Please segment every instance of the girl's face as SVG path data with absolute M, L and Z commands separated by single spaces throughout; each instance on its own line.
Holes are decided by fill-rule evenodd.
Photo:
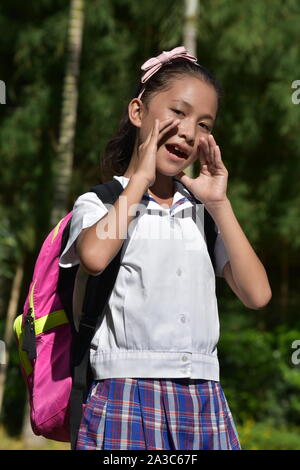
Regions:
M 175 119 L 180 119 L 180 123 L 175 127 L 158 142 L 157 163 L 157 170 L 164 175 L 173 176 L 190 165 L 197 160 L 199 151 L 198 147 L 200 138 L 204 136 L 208 137 L 212 130 L 217 112 L 217 94 L 214 88 L 210 85 L 194 77 L 184 75 L 181 79 L 173 80 L 172 85 L 168 90 L 154 94 L 148 106 L 148 112 L 145 107 L 142 116 L 139 134 L 139 144 L 145 141 L 149 134 L 156 118 L 162 121 L 172 117 Z M 185 154 L 179 158 L 174 155 L 173 151 L 180 155 L 176 149 L 174 149 L 174 144 Z

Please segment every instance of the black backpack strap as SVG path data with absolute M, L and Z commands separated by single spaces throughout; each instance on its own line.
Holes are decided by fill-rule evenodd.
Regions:
M 75 330 L 73 318 L 73 312 L 72 305 L 73 293 L 74 285 L 79 265 L 76 265 L 66 269 L 59 266 L 59 277 L 57 287 L 58 292 L 60 296 L 63 306 L 68 319 L 72 330 L 72 334 L 74 334 Z M 62 236 L 62 240 L 61 245 L 59 257 L 62 254 L 68 242 L 71 222 L 71 217 L 64 229 Z
M 85 402 L 88 394 L 89 388 L 93 379 L 89 362 L 90 346 L 98 322 L 115 283 L 116 278 L 120 267 L 120 260 L 121 248 L 117 255 L 100 275 L 88 277 L 85 295 L 83 303 L 82 314 L 78 332 L 74 332 L 73 349 L 72 355 L 73 363 L 73 380 L 70 401 L 70 419 L 71 441 L 71 448 L 75 450 L 82 414 L 82 406 Z M 124 189 L 120 182 L 115 179 L 111 181 L 92 187 L 90 191 L 95 192 L 104 204 L 114 204 Z
M 216 225 L 213 219 L 207 210 L 204 207 L 204 224 L 206 240 L 208 252 L 210 256 L 214 271 L 216 270 L 216 263 L 214 251 L 216 238 L 217 236 Z

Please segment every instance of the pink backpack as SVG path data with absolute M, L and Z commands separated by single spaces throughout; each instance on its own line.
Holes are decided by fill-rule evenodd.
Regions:
M 49 234 L 43 244 L 35 264 L 33 277 L 25 303 L 22 315 L 17 317 L 14 323 L 14 330 L 17 338 L 21 368 L 23 376 L 28 388 L 32 428 L 35 434 L 59 441 L 70 442 L 69 419 L 69 401 L 72 384 L 71 371 L 71 349 L 72 335 L 71 326 L 57 291 L 59 271 L 59 261 L 63 232 L 72 215 L 70 211 Z
M 120 266 L 120 252 L 103 272 L 97 276 L 86 275 L 87 279 L 82 307 L 82 316 L 78 331 L 75 330 L 73 322 L 73 291 L 79 265 L 68 268 L 59 268 L 59 259 L 68 239 L 72 210 L 51 231 L 43 243 L 35 264 L 33 276 L 23 310 L 23 314 L 18 316 L 14 323 L 14 330 L 17 340 L 22 374 L 26 383 L 29 397 L 31 424 L 34 433 L 56 441 L 71 442 L 75 448 L 82 411 L 82 405 L 85 401 L 92 378 L 89 367 L 89 347 L 100 315 L 112 289 Z M 117 179 L 90 188 L 106 204 L 113 205 L 124 188 Z

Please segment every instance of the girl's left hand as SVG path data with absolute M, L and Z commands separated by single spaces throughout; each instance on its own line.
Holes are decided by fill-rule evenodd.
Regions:
M 199 174 L 197 178 L 191 178 L 182 171 L 175 176 L 179 180 L 191 191 L 196 198 L 206 205 L 220 203 L 227 200 L 226 189 L 227 191 L 227 186 L 228 172 L 222 160 L 219 146 L 217 145 L 213 136 L 209 133 L 208 137 L 201 137 L 198 146 L 198 157 L 201 166 Z

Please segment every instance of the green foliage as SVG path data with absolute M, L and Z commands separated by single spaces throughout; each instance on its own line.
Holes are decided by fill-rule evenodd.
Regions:
M 263 422 L 257 423 L 250 419 L 241 426 L 238 426 L 238 432 L 241 444 L 242 450 L 300 450 L 300 428 L 293 428 L 285 426 L 276 427 L 272 422 Z
M 0 226 L 0 238 L 1 242 L 0 247 L 0 276 L 4 276 L 6 278 L 12 278 L 13 274 L 12 268 L 11 261 L 15 259 L 14 254 L 18 247 L 17 242 L 13 235 L 11 231 L 7 212 L 4 208 L 0 206 L 0 216 L 2 222 Z
M 298 328 L 290 329 L 282 325 L 271 331 L 261 330 L 257 324 L 253 326 L 253 319 L 246 321 L 242 311 L 231 311 L 228 305 L 228 312 L 222 322 L 222 333 L 218 348 L 219 358 L 221 366 L 221 382 L 233 414 L 238 423 L 242 423 L 248 420 L 261 421 L 269 420 L 275 425 L 285 425 L 289 424 L 300 425 L 300 408 L 299 403 L 300 381 L 300 365 L 292 363 L 292 354 L 296 351 L 292 347 L 293 342 L 300 339 L 300 323 Z M 253 314 L 248 309 L 248 315 Z
M 299 3 L 294 0 L 284 2 L 267 0 L 263 2 L 231 1 L 226 2 L 219 0 L 212 2 L 202 1 L 202 21 L 199 25 L 199 41 L 200 61 L 216 71 L 224 87 L 224 100 L 222 112 L 219 118 L 218 136 L 223 152 L 223 159 L 229 170 L 229 185 L 234 186 L 235 180 L 243 182 L 247 187 L 244 193 L 247 206 L 258 203 L 257 209 L 261 222 L 258 226 L 260 238 L 273 239 L 273 246 L 284 241 L 289 244 L 294 251 L 299 248 L 299 202 L 298 181 L 300 169 L 298 129 L 300 114 L 300 107 L 292 103 L 292 82 L 300 77 L 300 69 L 298 43 L 298 27 L 300 15 Z M 245 208 L 245 216 L 253 214 Z M 218 30 L 220 34 L 213 34 Z M 253 225 L 257 222 L 256 216 Z M 273 256 L 277 256 L 274 250 Z

